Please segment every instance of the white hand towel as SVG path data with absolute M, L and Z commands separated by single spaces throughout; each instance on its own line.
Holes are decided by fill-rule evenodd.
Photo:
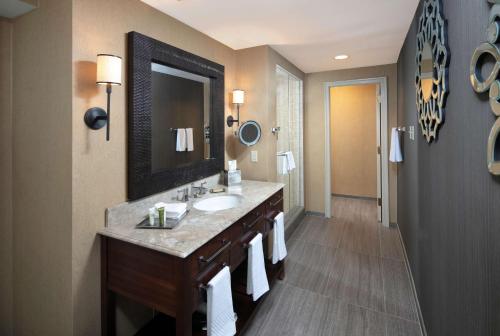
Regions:
M 296 168 L 295 162 L 294 160 L 293 153 L 291 151 L 287 151 L 289 152 L 286 152 L 287 166 L 288 172 L 290 172 Z
M 187 146 L 186 141 L 186 130 L 181 128 L 178 128 L 177 131 L 176 150 L 176 151 L 181 152 L 187 151 L 186 150 Z
M 273 240 L 273 244 L 272 263 L 275 264 L 279 261 L 283 260 L 286 257 L 287 253 L 285 241 L 284 222 L 284 215 L 281 211 L 274 219 Z
M 277 156 L 277 161 L 278 175 L 287 175 L 289 171 L 288 170 L 288 163 L 287 156 L 283 153 L 278 153 Z
M 187 151 L 194 151 L 193 133 L 193 129 L 191 128 L 187 128 L 185 129 L 186 135 L 186 145 Z
M 395 163 L 402 162 L 403 160 L 402 154 L 399 137 L 399 133 L 397 129 L 396 128 L 392 128 L 391 137 L 391 141 L 390 156 L 389 160 Z
M 207 332 L 208 336 L 232 336 L 236 334 L 236 324 L 231 291 L 231 277 L 229 267 L 225 266 L 208 284 L 207 293 Z
M 248 254 L 247 281 L 247 294 L 252 294 L 253 298 L 253 301 L 257 301 L 262 295 L 269 291 L 269 286 L 266 273 L 265 266 L 263 249 L 262 238 L 262 234 L 258 233 L 249 243 Z

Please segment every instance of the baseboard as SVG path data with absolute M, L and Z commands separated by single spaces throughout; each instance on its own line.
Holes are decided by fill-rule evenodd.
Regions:
M 288 240 L 289 238 L 295 231 L 304 218 L 306 214 L 304 208 L 301 208 L 293 217 L 288 220 L 286 224 L 285 235 L 285 239 Z
M 400 230 L 398 224 L 394 223 L 391 223 L 391 227 L 393 225 L 398 228 L 399 236 L 403 249 L 403 252 L 405 263 L 410 280 L 412 291 L 414 295 L 417 312 L 420 324 L 422 336 L 428 336 L 426 329 L 425 324 L 418 297 L 415 284 L 414 279 L 410 265 L 403 238 Z
M 360 196 L 349 195 L 339 194 L 333 194 L 332 192 L 331 196 L 333 197 L 348 198 L 352 199 L 369 200 L 377 200 L 377 198 L 376 197 Z
M 308 216 L 325 217 L 325 214 L 320 212 L 308 211 L 307 212 L 306 210 L 305 215 Z

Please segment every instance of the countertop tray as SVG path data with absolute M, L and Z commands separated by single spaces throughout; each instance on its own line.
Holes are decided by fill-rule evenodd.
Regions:
M 149 218 L 144 219 L 141 223 L 137 224 L 136 227 L 138 229 L 172 229 L 179 225 L 180 222 L 186 217 L 189 212 L 189 210 L 188 210 L 178 219 L 166 219 L 165 223 L 162 227 L 159 222 L 159 221 L 160 220 L 155 218 L 155 222 L 154 225 L 150 225 L 149 220 Z

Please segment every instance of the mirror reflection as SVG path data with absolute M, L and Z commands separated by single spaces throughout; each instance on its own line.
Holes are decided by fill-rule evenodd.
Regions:
M 422 58 L 420 66 L 421 66 L 421 82 L 423 97 L 426 102 L 430 100 L 433 88 L 433 80 L 434 74 L 432 50 L 430 44 L 426 41 L 422 53 Z
M 167 169 L 187 167 L 194 162 L 200 161 L 210 157 L 209 127 L 210 123 L 210 78 L 205 77 L 156 63 L 152 63 L 152 141 L 151 145 L 152 165 L 152 173 L 159 172 Z

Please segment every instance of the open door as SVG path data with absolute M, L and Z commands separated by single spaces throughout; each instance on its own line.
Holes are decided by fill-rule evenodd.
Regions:
M 382 169 L 381 148 L 381 105 L 382 101 L 381 96 L 381 89 L 380 84 L 377 84 L 376 91 L 377 98 L 376 101 L 376 120 L 377 126 L 376 124 L 377 150 L 377 218 L 379 222 L 382 222 L 382 180 L 381 173 Z

